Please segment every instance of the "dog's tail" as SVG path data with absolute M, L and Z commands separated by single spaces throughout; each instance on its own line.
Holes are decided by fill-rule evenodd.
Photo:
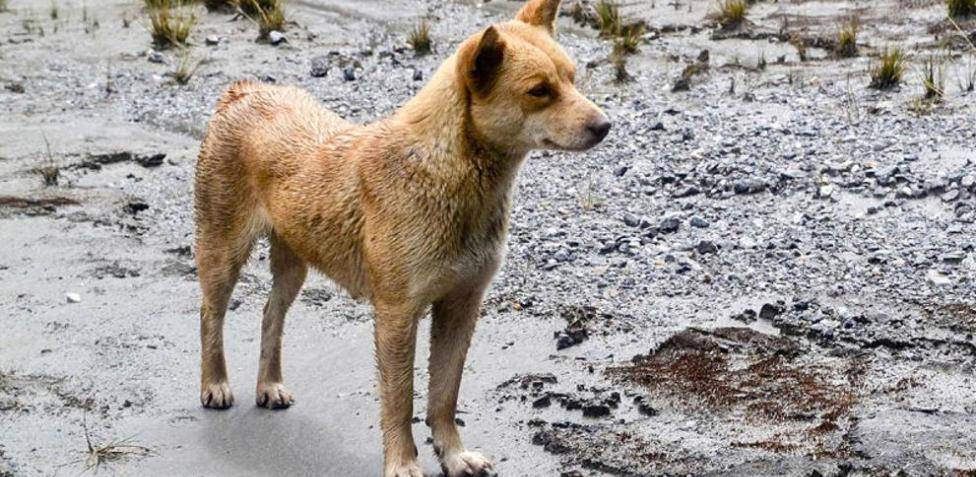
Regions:
M 246 80 L 240 80 L 235 82 L 222 94 L 217 103 L 216 109 L 217 113 L 222 113 L 231 105 L 244 97 L 249 93 L 257 89 L 261 84 Z

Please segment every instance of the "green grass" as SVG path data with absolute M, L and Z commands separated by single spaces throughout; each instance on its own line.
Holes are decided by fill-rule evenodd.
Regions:
M 856 18 L 852 17 L 848 21 L 843 23 L 838 33 L 838 40 L 836 52 L 839 57 L 853 57 L 857 55 L 857 39 L 860 27 L 859 22 Z
M 976 14 L 976 0 L 947 0 L 947 4 L 948 16 L 951 18 L 958 18 Z
M 877 61 L 872 67 L 870 71 L 871 81 L 869 85 L 872 88 L 883 90 L 892 88 L 901 82 L 906 66 L 906 60 L 904 54 L 901 49 L 895 48 L 891 49 L 885 48 Z
M 432 52 L 432 43 L 430 35 L 430 26 L 427 21 L 423 21 L 408 34 L 407 42 L 414 51 L 417 56 L 422 56 Z

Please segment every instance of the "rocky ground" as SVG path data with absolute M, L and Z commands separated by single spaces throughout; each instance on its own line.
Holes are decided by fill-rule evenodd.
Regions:
M 737 29 L 714 26 L 712 1 L 627 1 L 624 15 L 647 26 L 639 51 L 627 59 L 629 82 L 619 83 L 607 42 L 569 2 L 560 21 L 560 40 L 580 65 L 579 86 L 609 113 L 616 126 L 603 146 L 584 154 L 534 153 L 520 174 L 507 259 L 488 299 L 462 388 L 461 416 L 468 445 L 492 456 L 501 475 L 976 475 L 976 128 L 976 95 L 964 86 L 976 63 L 966 37 L 976 40 L 976 22 L 946 23 L 944 4 L 923 0 L 757 2 Z M 0 476 L 69 474 L 102 469 L 121 475 L 379 475 L 381 466 L 370 313 L 320 277 L 311 278 L 289 317 L 284 370 L 299 404 L 283 413 L 251 407 L 260 311 L 270 285 L 265 248 L 258 249 L 235 294 L 227 330 L 228 359 L 238 405 L 229 412 L 207 412 L 197 405 L 197 290 L 192 254 L 191 179 L 200 137 L 219 91 L 240 77 L 304 87 L 341 115 L 365 122 L 380 117 L 410 97 L 459 41 L 487 23 L 511 17 L 519 2 L 292 0 L 285 40 L 277 46 L 255 43 L 256 26 L 229 13 L 208 13 L 199 5 L 191 56 L 204 62 L 185 86 L 171 80 L 180 55 L 152 50 L 143 9 L 127 2 L 12 0 L 0 19 L 0 365 Z M 894 46 L 905 48 L 910 62 L 902 85 L 886 92 L 869 89 L 869 69 L 882 49 Z M 839 24 L 852 14 L 862 20 L 858 57 L 840 59 L 830 51 Z M 922 64 L 933 54 L 939 57 L 946 77 L 943 101 L 922 101 Z M 404 42 L 409 31 L 425 18 L 431 23 L 435 54 L 417 57 Z M 426 344 L 421 339 L 417 412 L 423 422 Z M 432 476 L 437 467 L 427 444 L 420 454 Z M 419 423 L 414 431 L 422 444 L 429 432 Z

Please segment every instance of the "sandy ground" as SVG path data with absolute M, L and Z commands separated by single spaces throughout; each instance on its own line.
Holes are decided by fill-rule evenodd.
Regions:
M 520 179 L 508 260 L 490 294 L 467 367 L 459 405 L 466 444 L 493 457 L 500 475 L 972 475 L 976 470 L 976 310 L 976 229 L 973 224 L 976 170 L 975 97 L 955 84 L 967 72 L 965 44 L 950 42 L 946 101 L 919 109 L 918 60 L 952 36 L 937 2 L 760 2 L 750 10 L 748 26 L 729 34 L 707 27 L 711 2 L 628 2 L 624 12 L 648 25 L 644 43 L 628 65 L 635 81 L 617 85 L 606 57 L 610 47 L 593 29 L 562 17 L 560 39 L 582 67 L 581 86 L 615 118 L 615 131 L 600 149 L 584 155 L 534 153 Z M 302 85 L 343 116 L 366 121 L 387 113 L 415 92 L 458 41 L 487 23 L 510 17 L 518 2 L 291 1 L 285 45 L 255 44 L 255 28 L 246 21 L 199 8 L 192 55 L 206 61 L 188 85 L 175 85 L 167 75 L 179 60 L 171 50 L 153 63 L 143 9 L 123 1 L 57 2 L 57 19 L 48 0 L 12 0 L 0 17 L 0 373 L 0 476 L 71 475 L 98 470 L 115 475 L 380 475 L 382 466 L 369 307 L 351 300 L 322 277 L 311 277 L 288 317 L 283 370 L 298 403 L 286 412 L 253 407 L 260 314 L 269 286 L 265 246 L 258 248 L 235 293 L 225 337 L 236 406 L 227 412 L 205 411 L 198 404 L 198 293 L 192 256 L 191 183 L 199 140 L 219 90 L 239 78 Z M 861 55 L 838 61 L 824 48 L 811 45 L 807 62 L 778 34 L 785 29 L 810 41 L 833 36 L 838 21 L 853 12 L 863 20 Z M 868 89 L 866 71 L 882 47 L 896 44 L 911 48 L 914 62 L 903 87 L 883 94 Z M 404 46 L 405 33 L 424 17 L 432 22 L 436 54 L 418 59 Z M 416 441 L 425 443 L 426 340 L 419 340 Z M 672 84 L 705 48 L 711 52 L 711 72 L 694 78 L 689 92 L 671 93 Z M 88 440 L 96 447 L 138 445 L 95 469 L 89 469 Z M 37 170 L 46 166 L 59 170 L 58 185 L 45 186 Z M 431 476 L 438 470 L 428 443 L 419 452 Z M 310 76 L 311 65 L 320 56 L 330 67 L 326 77 Z

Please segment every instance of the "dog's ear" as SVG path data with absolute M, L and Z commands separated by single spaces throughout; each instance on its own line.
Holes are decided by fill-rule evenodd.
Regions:
M 558 14 L 560 4 L 560 0 L 529 0 L 517 14 L 516 19 L 528 24 L 543 27 L 551 34 L 555 34 L 556 19 Z
M 482 34 L 475 45 L 464 49 L 460 55 L 459 67 L 466 84 L 475 94 L 488 93 L 499 74 L 504 58 L 505 44 L 497 30 L 494 26 L 490 26 Z

